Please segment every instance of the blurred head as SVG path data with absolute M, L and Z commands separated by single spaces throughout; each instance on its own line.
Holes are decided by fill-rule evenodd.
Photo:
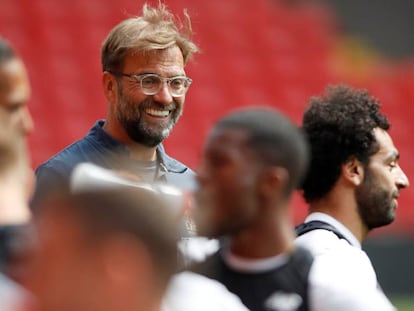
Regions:
M 195 195 L 197 207 L 193 211 L 198 230 L 201 235 L 214 236 L 236 233 L 253 225 L 257 220 L 268 216 L 263 211 L 268 208 L 274 209 L 279 208 L 279 204 L 289 201 L 292 192 L 301 180 L 306 170 L 308 153 L 306 142 L 299 130 L 293 125 L 289 119 L 277 111 L 269 109 L 256 109 L 250 108 L 233 113 L 220 120 L 213 128 L 208 136 L 204 151 L 202 164 L 198 172 L 199 188 Z
M 141 86 L 157 83 L 153 78 L 147 78 L 143 83 L 141 79 L 143 74 L 153 74 L 163 79 L 181 76 L 185 77 L 184 66 L 193 53 L 199 50 L 190 39 L 191 33 L 191 25 L 188 15 L 186 14 L 187 23 L 186 27 L 176 22 L 173 15 L 169 12 L 164 4 L 160 3 L 158 7 L 154 8 L 144 4 L 142 16 L 126 19 L 113 28 L 104 42 L 101 55 L 104 74 L 104 89 L 109 105 L 109 111 L 108 122 L 112 122 L 112 117 L 122 127 L 129 139 L 149 147 L 155 146 L 167 137 L 182 113 L 185 99 L 185 92 L 180 96 L 173 96 L 170 91 L 170 82 L 162 81 L 159 91 L 153 95 L 145 95 Z
M 36 220 L 39 248 L 34 258 L 28 286 L 38 298 L 42 310 L 126 310 L 133 309 L 154 310 L 158 307 L 170 277 L 176 270 L 177 254 L 176 250 L 177 236 L 176 222 L 161 199 L 150 191 L 134 188 L 120 187 L 115 189 L 89 190 L 75 194 L 60 194 L 43 202 L 41 212 Z
M 30 95 L 30 85 L 25 67 L 22 61 L 15 53 L 9 43 L 0 37 L 0 110 L 2 115 L 2 124 L 19 132 L 21 135 L 26 136 L 33 130 L 33 121 L 27 105 Z
M 399 155 L 388 133 L 390 125 L 387 119 L 380 111 L 380 103 L 365 90 L 353 89 L 344 85 L 330 86 L 323 96 L 311 98 L 310 104 L 303 117 L 303 129 L 309 140 L 311 148 L 311 162 L 309 172 L 303 184 L 303 188 L 305 200 L 310 203 L 323 197 L 332 191 L 340 177 L 348 170 L 353 170 L 357 173 L 354 180 L 358 210 L 362 220 L 369 229 L 390 223 L 394 218 L 394 211 L 399 190 L 408 186 L 408 180 L 398 164 Z
M 0 268 L 1 272 L 17 280 L 21 278 L 23 272 L 20 263 L 24 258 L 29 245 L 23 233 L 31 218 L 31 214 L 28 204 L 34 185 L 34 176 L 30 164 L 26 141 L 26 136 L 33 130 L 33 122 L 27 104 L 30 94 L 29 82 L 25 67 L 8 42 L 0 37 Z

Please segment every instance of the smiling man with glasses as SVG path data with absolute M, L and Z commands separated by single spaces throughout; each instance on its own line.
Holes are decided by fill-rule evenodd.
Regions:
M 183 189 L 192 189 L 194 172 L 183 164 L 167 155 L 161 143 L 170 133 L 182 114 L 186 94 L 192 82 L 183 69 L 187 62 L 198 49 L 191 39 L 191 25 L 189 17 L 186 13 L 186 25 L 177 24 L 178 20 L 167 9 L 165 5 L 160 3 L 157 7 L 143 6 L 143 16 L 129 18 L 121 22 L 112 29 L 103 43 L 101 53 L 103 75 L 102 82 L 108 108 L 105 120 L 99 120 L 85 137 L 71 145 L 38 167 L 36 171 L 37 184 L 32 206 L 36 211 L 36 202 L 49 193 L 53 187 L 68 187 L 71 172 L 78 163 L 90 162 L 106 168 L 127 171 L 141 181 L 167 183 Z

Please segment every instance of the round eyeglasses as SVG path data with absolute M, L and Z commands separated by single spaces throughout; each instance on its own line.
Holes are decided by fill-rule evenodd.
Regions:
M 165 83 L 166 81 L 170 95 L 174 97 L 180 97 L 185 95 L 189 88 L 193 80 L 185 76 L 177 76 L 169 78 L 164 78 L 156 74 L 149 73 L 147 74 L 128 74 L 120 72 L 116 72 L 108 71 L 112 74 L 116 76 L 123 76 L 127 77 L 132 78 L 137 81 L 140 85 L 141 90 L 143 94 L 148 95 L 155 95 L 161 90 L 164 81 Z

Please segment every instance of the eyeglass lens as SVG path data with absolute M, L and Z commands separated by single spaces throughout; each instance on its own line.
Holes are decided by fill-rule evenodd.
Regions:
M 162 79 L 154 74 L 150 76 L 146 76 L 141 79 L 141 87 L 144 93 L 147 93 L 147 95 L 154 95 L 159 92 L 162 86 Z M 187 79 L 178 77 L 166 80 L 170 91 L 171 95 L 180 96 L 184 94 L 189 86 Z

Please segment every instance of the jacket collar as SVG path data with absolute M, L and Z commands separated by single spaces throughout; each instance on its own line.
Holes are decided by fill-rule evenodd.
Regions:
M 116 150 L 125 156 L 128 155 L 130 150 L 128 146 L 120 142 L 108 134 L 103 128 L 104 122 L 106 121 L 102 119 L 97 121 L 90 131 L 88 135 L 95 136 L 98 141 L 107 149 Z M 165 151 L 164 147 L 162 143 L 157 146 L 157 158 L 159 161 L 161 168 L 161 172 L 165 173 L 170 172 L 178 173 L 182 173 L 188 169 L 185 165 L 178 161 L 170 157 Z

